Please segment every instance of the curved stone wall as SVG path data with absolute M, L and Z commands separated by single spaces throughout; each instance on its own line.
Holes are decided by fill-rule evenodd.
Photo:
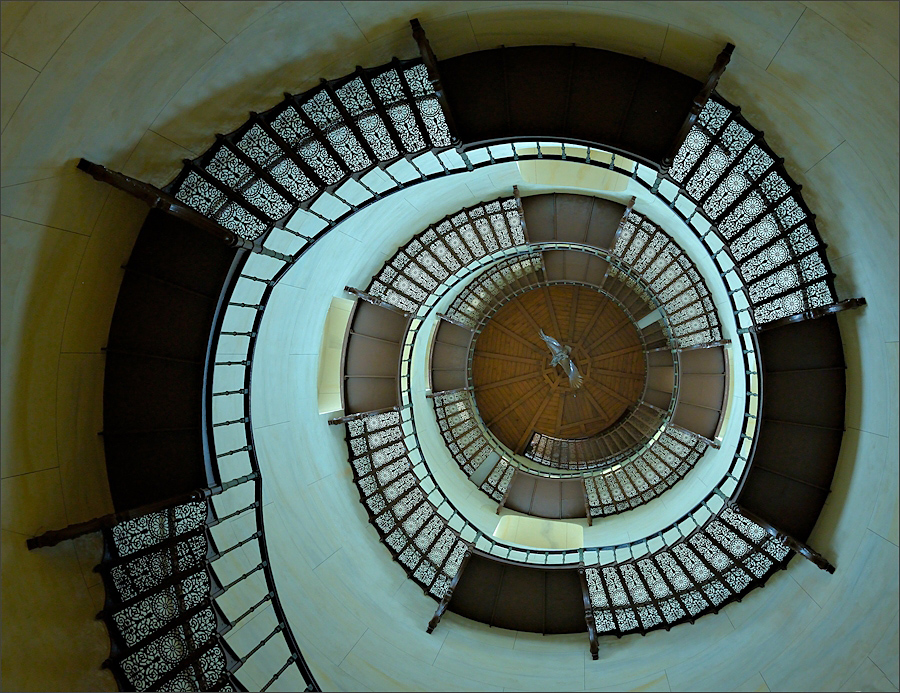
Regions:
M 112 679 L 86 662 L 101 662 L 108 652 L 104 627 L 93 619 L 99 597 L 88 541 L 27 555 L 23 536 L 97 516 L 109 509 L 99 431 L 105 338 L 124 264 L 146 211 L 142 205 L 75 172 L 74 163 L 81 155 L 159 185 L 169 182 L 185 158 L 205 150 L 211 133 L 228 131 L 245 120 L 246 110 L 266 108 L 285 91 L 297 91 L 363 66 L 416 55 L 406 20 L 418 14 L 440 58 L 501 44 L 576 43 L 639 55 L 701 78 L 726 39 L 739 46 L 718 90 L 745 113 L 783 157 L 814 210 L 843 296 L 867 296 L 867 309 L 839 317 L 848 363 L 847 434 L 830 499 L 811 539 L 839 568 L 833 577 L 797 560 L 752 599 L 696 624 L 676 645 L 666 633 L 614 643 L 602 668 L 585 666 L 581 642 L 489 631 L 448 616 L 434 637 L 423 631 L 433 606 L 373 542 L 354 540 L 345 518 L 362 519 L 355 492 L 323 455 L 308 466 L 290 465 L 283 476 L 306 505 L 296 516 L 278 515 L 275 495 L 266 530 L 302 559 L 290 569 L 293 583 L 315 597 L 294 629 L 314 633 L 300 643 L 324 689 L 533 686 L 550 688 L 670 686 L 674 689 L 756 687 L 795 689 L 897 688 L 897 645 L 897 590 L 897 393 L 887 385 L 897 381 L 897 12 L 895 4 L 721 4 L 617 3 L 614 7 L 523 3 L 488 6 L 414 2 L 390 5 L 366 3 L 6 3 L 2 6 L 3 340 L 3 600 L 21 607 L 4 613 L 3 676 L 9 688 L 111 688 Z M 294 340 L 282 363 L 315 362 L 317 317 L 287 313 L 283 334 Z M 427 220 L 412 200 L 398 208 L 395 223 L 429 221 L 475 200 L 456 200 Z M 361 283 L 361 238 L 347 238 L 343 251 Z M 290 436 L 279 423 L 268 419 L 273 436 Z M 325 449 L 338 450 L 341 440 L 316 439 Z M 43 608 L 51 594 L 61 606 L 52 613 Z M 299 279 L 294 296 L 315 288 Z M 52 635 L 34 643 L 35 628 Z M 319 511 L 334 508 L 340 523 Z

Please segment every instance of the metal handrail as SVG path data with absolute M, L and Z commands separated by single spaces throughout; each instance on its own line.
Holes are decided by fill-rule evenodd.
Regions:
M 560 241 L 529 243 L 529 252 L 540 252 L 544 250 L 571 250 L 594 255 L 603 259 L 611 266 L 634 282 L 650 298 L 655 310 L 659 311 L 670 343 L 674 341 L 673 331 L 665 307 L 651 287 L 628 265 L 610 251 L 587 245 Z M 573 474 L 549 473 L 544 470 L 537 470 L 521 462 L 518 455 L 510 450 L 484 425 L 482 417 L 478 416 L 477 400 L 470 395 L 470 402 L 475 413 L 475 421 L 483 436 L 495 451 L 510 464 L 525 472 L 534 473 L 551 478 L 569 477 L 579 475 L 584 470 L 572 470 Z M 636 326 L 636 321 L 624 305 L 607 291 L 589 282 L 566 280 L 541 281 L 531 287 L 557 285 L 568 285 L 588 287 L 601 293 L 614 302 Z M 493 303 L 477 322 L 473 331 L 477 336 L 492 316 L 507 302 L 528 289 L 522 289 L 506 295 Z M 677 361 L 676 357 L 676 379 L 672 397 L 662 425 L 666 424 L 673 414 L 678 392 Z M 470 390 L 474 387 L 472 370 L 474 351 L 470 349 L 467 359 L 467 384 Z M 631 458 L 636 447 L 642 446 L 641 453 L 646 450 L 647 441 L 642 441 L 623 453 Z M 638 329 L 639 337 L 644 344 L 643 336 Z M 441 284 L 434 291 L 441 290 Z M 538 465 L 543 463 L 534 460 Z M 621 421 L 616 427 L 625 422 Z
M 450 161 L 442 161 L 442 171 L 430 174 L 420 174 L 418 180 L 410 180 L 380 193 L 378 198 L 372 197 L 357 203 L 356 208 L 343 212 L 310 238 L 304 246 L 267 279 L 256 279 L 265 283 L 266 287 L 257 312 L 256 329 L 248 331 L 248 343 L 247 388 L 244 394 L 246 426 L 249 427 L 250 395 L 249 369 L 259 325 L 272 289 L 296 261 L 300 259 L 312 246 L 338 225 L 369 205 L 386 198 L 392 193 L 418 183 L 426 182 L 457 173 L 510 161 L 546 159 L 563 160 L 562 156 L 549 152 L 524 153 L 518 154 L 515 146 L 516 142 L 534 143 L 548 147 L 558 147 L 563 151 L 567 145 L 582 146 L 588 150 L 583 163 L 614 171 L 630 178 L 664 201 L 694 233 L 704 246 L 718 268 L 726 288 L 730 288 L 726 276 L 734 270 L 734 261 L 729 251 L 724 256 L 732 262 L 730 266 L 722 266 L 721 251 L 715 253 L 705 241 L 715 227 L 711 225 L 709 231 L 703 233 L 691 222 L 695 212 L 687 218 L 671 201 L 658 191 L 652 191 L 652 183 L 648 183 L 641 174 L 650 173 L 650 178 L 659 171 L 642 163 L 641 158 L 610 148 L 555 138 L 513 138 L 500 142 L 491 142 L 490 147 L 509 144 L 512 154 L 504 157 L 500 152 L 483 152 L 490 154 L 485 161 L 470 163 L 468 153 L 473 155 L 488 148 L 469 144 L 457 150 L 463 162 L 462 167 Z M 558 550 L 538 551 L 499 542 L 485 535 L 466 521 L 476 545 L 480 542 L 489 546 L 489 552 L 495 555 L 505 554 L 508 559 L 515 553 L 527 554 L 527 559 L 539 554 L 543 560 L 526 560 L 530 564 L 538 563 L 551 564 L 560 563 L 573 564 L 593 555 L 597 563 L 601 562 L 601 552 L 628 550 L 633 554 L 636 547 L 645 547 L 656 538 L 665 539 L 664 535 L 689 518 L 694 518 L 703 507 L 711 514 L 702 521 L 707 522 L 714 514 L 706 505 L 723 492 L 731 498 L 735 497 L 737 485 L 726 492 L 721 490 L 731 481 L 738 484 L 746 475 L 755 445 L 755 435 L 748 434 L 748 423 L 753 420 L 749 413 L 752 400 L 761 400 L 761 391 L 751 392 L 751 382 L 748 374 L 741 437 L 742 442 L 749 438 L 753 445 L 742 456 L 736 453 L 728 469 L 703 500 L 666 528 L 646 537 L 620 545 L 591 547 L 580 550 Z M 735 272 L 740 284 L 728 297 L 740 329 L 751 330 L 745 333 L 749 348 L 742 351 L 745 372 L 749 373 L 754 368 L 759 372 L 756 356 L 758 349 L 753 331 L 756 327 L 751 310 L 752 303 L 747 295 L 747 307 L 739 308 L 735 300 L 736 295 L 747 290 Z M 525 254 L 524 245 L 496 252 L 491 261 L 514 254 Z M 591 154 L 612 154 L 609 164 L 590 160 Z M 255 470 L 259 468 L 255 447 L 248 452 Z M 445 498 L 440 505 L 448 504 L 453 510 L 454 515 L 464 518 L 449 499 Z M 413 319 L 409 328 L 417 334 L 422 321 Z M 422 307 L 430 310 L 438 301 L 429 300 Z M 416 445 L 413 449 L 421 449 L 418 444 L 418 434 L 414 427 L 413 434 Z M 433 154 L 425 151 L 422 156 L 446 156 L 448 152 Z M 626 168 L 616 161 L 617 157 L 626 158 Z M 463 279 L 457 272 L 453 277 L 457 283 Z M 404 403 L 410 404 L 408 394 Z M 745 446 L 739 443 L 738 452 Z M 576 161 L 569 156 L 568 161 Z M 533 474 L 535 470 L 528 468 Z

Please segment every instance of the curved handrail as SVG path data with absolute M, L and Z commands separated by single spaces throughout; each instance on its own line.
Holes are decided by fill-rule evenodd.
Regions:
M 617 164 L 614 157 L 610 156 L 610 160 L 604 167 L 629 176 L 648 190 L 662 198 L 688 226 L 707 249 L 714 262 L 720 269 L 720 275 L 728 286 L 728 275 L 733 274 L 739 280 L 734 261 L 727 246 L 716 250 L 710 247 L 706 240 L 714 229 L 702 230 L 692 223 L 696 210 L 688 217 L 677 208 L 678 194 L 673 198 L 666 198 L 665 192 L 653 191 L 653 178 L 658 172 L 631 160 Z M 752 450 L 739 449 L 731 465 L 713 491 L 699 504 L 682 516 L 672 527 L 690 518 L 696 522 L 701 513 L 705 516 L 699 522 L 705 522 L 715 515 L 714 501 L 722 494 L 733 497 L 735 490 L 734 486 L 745 474 Z M 475 530 L 472 537 L 475 545 L 484 548 L 494 555 L 504 555 L 508 558 L 514 555 L 522 555 L 528 563 L 574 563 L 577 552 L 567 551 L 534 552 L 499 543 Z M 735 296 L 747 292 L 742 283 L 738 281 L 738 286 L 729 292 L 729 298 L 740 327 L 739 332 L 745 336 L 745 362 L 756 353 L 753 340 L 756 325 L 750 312 L 751 302 L 746 299 L 746 306 L 740 307 L 735 301 Z M 604 564 L 602 553 L 626 550 L 634 557 L 635 551 L 648 546 L 651 541 L 662 538 L 667 530 L 662 530 L 650 536 L 618 546 L 592 547 L 581 552 L 579 558 L 591 561 L 595 564 Z M 462 165 L 450 166 L 445 173 L 421 174 L 416 183 L 435 179 L 449 173 L 490 165 L 504 160 L 497 152 L 488 149 L 479 153 L 485 158 L 474 163 L 461 159 Z M 561 151 L 559 155 L 537 153 L 518 156 L 514 145 L 510 145 L 510 155 L 505 160 L 551 158 L 562 161 L 567 143 L 571 148 L 571 143 L 556 140 L 555 142 L 545 142 L 545 146 L 557 145 Z M 755 446 L 755 430 L 748 429 L 747 424 L 755 418 L 749 406 L 745 406 L 741 441 L 744 446 L 748 440 Z M 337 224 L 362 207 L 375 201 L 374 197 L 357 206 L 357 210 L 346 211 L 317 233 L 310 241 L 315 242 Z M 592 147 L 586 152 L 585 163 L 590 163 L 591 150 L 599 153 L 604 150 Z M 745 402 L 750 403 L 753 396 L 759 393 L 750 389 Z M 468 148 L 469 153 L 475 155 L 480 150 Z M 285 264 L 278 273 L 282 275 L 289 265 Z M 750 372 L 753 365 L 747 365 L 744 372 Z M 444 167 L 451 162 L 444 160 Z M 724 254 L 723 260 L 718 259 Z
M 766 175 L 776 173 L 789 190 L 779 200 L 790 199 L 805 218 L 789 227 L 782 226 L 776 240 L 787 242 L 789 233 L 796 233 L 807 219 L 806 233 L 814 242 L 811 248 L 792 250 L 791 261 L 797 264 L 808 258 L 818 258 L 821 266 L 814 269 L 819 274 L 798 284 L 802 309 L 780 315 L 777 310 L 763 315 L 764 304 L 759 301 L 759 279 L 776 279 L 775 274 L 788 265 L 773 266 L 751 280 L 742 271 L 747 256 L 739 256 L 732 241 L 747 228 L 727 234 L 723 230 L 725 213 L 716 215 L 704 207 L 704 199 L 685 190 L 677 178 L 677 160 L 672 171 L 664 171 L 655 163 L 611 147 L 598 147 L 596 143 L 551 137 L 523 137 L 464 144 L 453 150 L 448 143 L 442 147 L 432 136 L 431 144 L 381 159 L 371 165 L 351 170 L 346 165 L 338 178 L 318 187 L 299 204 L 292 204 L 278 216 L 270 214 L 245 194 L 251 185 L 240 179 L 233 190 L 205 168 L 220 151 L 229 151 L 235 160 L 253 170 L 255 192 L 275 193 L 285 200 L 286 179 L 275 176 L 274 168 L 258 171 L 249 163 L 252 159 L 259 168 L 260 162 L 249 151 L 241 150 L 235 137 L 245 135 L 256 125 L 275 143 L 281 138 L 270 136 L 271 123 L 255 115 L 249 123 L 234 133 L 220 138 L 216 146 L 188 165 L 168 188 L 177 198 L 178 188 L 191 173 L 202 179 L 208 191 L 215 191 L 217 200 L 203 202 L 215 223 L 237 225 L 232 234 L 244 232 L 245 237 L 254 236 L 253 249 L 259 251 L 278 234 L 294 243 L 300 238 L 304 246 L 290 256 L 267 250 L 277 264 L 270 276 L 258 277 L 240 274 L 250 256 L 246 253 L 239 254 L 230 283 L 222 289 L 232 299 L 241 279 L 262 283 L 264 288 L 256 303 L 230 301 L 225 311 L 218 312 L 204 369 L 204 446 L 208 445 L 206 458 L 213 461 L 245 453 L 254 481 L 255 512 L 261 563 L 280 626 L 291 655 L 286 666 L 296 663 L 308 684 L 314 688 L 315 683 L 300 654 L 275 592 L 275 582 L 269 566 L 263 531 L 262 488 L 250 417 L 250 389 L 256 340 L 267 303 L 274 286 L 295 261 L 338 224 L 361 209 L 381 199 L 382 195 L 410 184 L 429 181 L 448 175 L 506 161 L 549 159 L 568 161 L 566 147 L 585 149 L 582 163 L 598 166 L 591 158 L 592 150 L 610 159 L 601 166 L 627 176 L 667 203 L 673 211 L 695 234 L 710 255 L 726 287 L 731 289 L 728 296 L 738 324 L 746 387 L 740 442 L 728 470 L 702 502 L 666 529 L 634 542 L 612 547 L 592 547 L 577 553 L 578 563 L 593 558 L 592 566 L 617 562 L 616 551 L 622 549 L 629 551 L 631 562 L 649 550 L 651 541 L 659 539 L 666 546 L 665 533 L 671 529 L 680 529 L 680 523 L 689 519 L 699 528 L 709 523 L 736 495 L 746 477 L 758 440 L 758 418 L 761 413 L 762 394 L 756 330 L 779 319 L 790 321 L 793 315 L 820 312 L 835 301 L 833 277 L 823 252 L 824 246 L 797 186 L 762 139 L 762 135 L 740 118 L 738 110 L 716 95 L 709 102 L 731 110 L 725 121 L 743 123 L 751 139 L 772 161 L 764 171 Z M 246 358 L 239 361 L 213 362 L 221 336 L 247 337 Z M 305 236 L 286 228 L 285 220 L 301 209 L 325 224 L 314 236 Z M 416 107 L 425 99 L 435 99 L 425 86 L 422 94 L 412 94 L 411 83 L 400 83 L 404 99 L 418 124 L 422 123 L 423 113 Z M 218 395 L 241 396 L 236 419 L 226 420 L 216 414 L 213 398 Z M 233 431 L 242 425 L 245 445 L 238 448 L 218 447 L 229 451 L 215 454 L 217 431 Z M 233 391 L 213 392 L 214 383 L 222 368 L 243 368 L 235 379 L 241 387 Z M 473 541 L 475 545 L 487 546 L 491 555 L 522 553 L 518 547 L 502 544 L 476 531 Z M 344 203 L 346 209 L 332 218 L 314 211 L 312 205 L 327 194 Z M 375 169 L 383 171 L 391 181 L 385 190 L 376 191 L 360 179 Z M 365 191 L 362 203 L 352 203 L 337 193 L 351 179 Z M 539 552 L 525 552 L 525 563 L 533 553 L 543 554 L 543 563 L 571 563 L 571 551 Z M 402 180 L 387 170 L 403 160 L 416 172 L 411 179 Z M 232 308 L 255 312 L 248 324 L 229 325 Z M 350 75 L 313 91 L 331 96 L 335 89 L 345 86 L 358 75 Z M 752 195 L 751 185 L 727 203 L 726 210 L 733 211 Z M 291 162 L 302 172 L 311 172 L 293 155 L 283 151 L 281 163 Z M 423 157 L 442 169 L 428 173 L 414 161 Z M 221 474 L 223 462 L 217 464 L 221 482 L 228 483 L 248 475 Z M 379 109 L 376 103 L 373 108 L 388 131 L 391 127 L 383 106 Z M 516 151 L 516 142 L 536 144 L 536 153 Z M 682 197 L 695 207 L 688 215 L 678 206 Z M 382 71 L 408 67 L 417 61 L 402 63 L 396 61 Z M 297 97 L 289 97 L 274 110 L 297 105 Z M 247 234 L 243 220 L 262 230 L 256 234 Z M 320 145 L 331 155 L 335 148 L 324 137 Z M 762 298 L 779 300 L 788 296 L 788 290 Z M 722 246 L 716 250 L 705 240 L 712 235 Z M 707 229 L 700 229 L 692 222 L 695 216 L 705 221 Z M 604 561 L 601 552 L 613 552 L 612 561 Z M 734 170 L 741 150 L 727 165 Z M 335 125 L 331 122 L 318 133 L 324 135 Z M 664 183 L 671 183 L 676 194 L 667 193 Z M 559 152 L 542 152 L 542 145 L 546 148 L 558 148 Z M 740 308 L 734 296 L 742 296 L 744 305 Z M 344 117 L 347 112 L 345 103 L 339 110 Z M 746 178 L 755 185 L 763 180 Z M 244 210 L 234 215 L 234 205 Z M 703 122 L 695 129 L 702 134 Z M 284 666 L 267 685 L 284 671 Z
M 752 453 L 748 446 L 755 445 L 755 395 L 759 395 L 758 384 L 746 374 L 746 381 L 750 384 L 745 399 L 740 442 L 730 466 L 710 492 L 697 504 L 665 528 L 645 537 L 616 546 L 595 546 L 577 550 L 538 551 L 499 541 L 470 524 L 451 501 L 442 494 L 436 511 L 459 528 L 459 538 L 490 555 L 526 565 L 553 565 L 584 566 L 589 569 L 638 560 L 657 546 L 667 547 L 689 538 L 678 531 L 684 523 L 693 524 L 695 528 L 704 527 L 726 508 L 726 499 L 734 498 L 737 484 L 747 473 Z M 746 348 L 742 350 L 745 374 L 752 370 L 759 349 L 755 345 L 755 326 L 747 308 L 741 308 L 735 299 L 741 295 L 740 287 L 729 294 L 729 299 Z M 437 486 L 422 457 L 417 431 L 414 427 L 409 437 L 409 453 L 421 457 L 415 465 L 417 475 Z M 287 271 L 292 263 L 284 263 L 269 279 L 255 278 L 266 283 L 268 290 Z M 729 271 L 727 259 L 711 252 L 723 278 Z M 403 419 L 412 423 L 413 414 L 408 401 L 402 401 L 400 414 Z M 638 176 L 644 171 L 635 164 L 631 176 L 649 190 L 652 185 Z M 418 331 L 423 321 L 414 317 L 407 334 Z M 317 233 L 311 244 L 323 237 L 333 225 L 329 225 Z M 410 577 L 425 586 L 421 578 L 416 576 L 410 567 L 404 565 Z M 703 233 L 681 216 L 699 239 Z M 425 592 L 438 600 L 440 589 L 429 592 Z M 420 183 L 438 176 L 420 176 Z M 255 331 L 249 330 L 247 337 L 255 340 Z M 762 583 L 755 581 L 745 589 L 750 589 Z M 486 161 L 477 163 L 481 166 L 489 165 L 490 156 Z M 306 250 L 308 246 L 300 249 L 299 258 Z M 781 561 L 780 568 L 786 564 L 786 559 Z M 693 614 L 688 620 L 703 614 Z
M 310 243 L 304 246 L 301 250 L 294 258 L 295 261 L 304 254 L 310 245 L 322 237 L 332 228 L 338 223 L 346 219 L 351 214 L 345 211 L 330 225 L 324 228 L 311 238 Z M 638 165 L 630 167 L 631 161 L 625 163 L 632 169 L 630 171 L 619 167 L 614 164 L 613 170 L 625 174 L 629 174 L 632 179 L 636 180 L 643 186 L 649 190 L 652 184 L 649 184 L 638 175 L 642 172 Z M 271 279 L 256 278 L 266 283 L 271 282 L 277 282 L 280 278 L 287 270 L 291 263 L 285 263 L 274 273 Z M 626 546 L 643 544 L 647 538 L 617 547 L 594 547 L 588 550 L 589 554 L 592 551 L 597 554 L 597 560 L 599 560 L 599 552 L 605 550 L 617 548 L 621 549 Z M 476 162 L 472 166 L 482 167 L 490 164 L 490 158 L 497 164 L 501 159 L 494 153 L 489 156 L 484 152 L 484 160 Z M 749 308 L 739 308 L 735 302 L 734 295 L 739 292 L 735 291 L 728 297 L 737 316 L 744 316 Z M 701 241 L 705 241 L 705 236 L 694 226 L 690 223 L 690 219 L 681 215 L 682 218 L 698 237 Z M 723 271 L 719 274 L 724 275 L 730 271 L 730 268 L 723 268 L 718 258 L 718 254 L 711 251 L 714 261 Z M 445 173 L 420 176 L 416 183 L 441 177 L 446 174 Z M 717 486 L 727 482 L 728 479 L 736 469 L 734 461 L 727 474 L 725 474 Z M 357 205 L 357 210 L 362 208 L 377 201 L 373 198 Z M 539 155 L 533 154 L 527 154 L 518 158 L 522 159 L 537 159 Z M 549 146 L 556 145 L 562 145 L 559 149 L 563 149 L 566 144 L 565 142 L 557 141 L 552 143 L 545 143 Z M 459 162 L 464 164 L 459 165 L 449 170 L 454 171 L 465 170 L 464 162 Z M 255 335 L 249 329 L 246 334 L 250 339 L 255 339 Z M 510 546 L 505 549 L 506 553 L 516 550 L 516 547 Z M 491 540 L 485 539 L 488 544 L 492 546 L 497 544 Z M 550 557 L 554 552 L 547 552 L 547 562 L 550 562 Z M 595 154 L 604 151 L 598 148 L 593 147 Z M 515 148 L 511 146 L 510 157 L 511 160 Z M 541 155 L 547 158 L 552 158 L 553 154 L 546 154 Z M 692 512 L 696 512 L 696 509 L 687 513 L 682 517 L 690 516 Z M 713 494 L 711 493 L 704 502 L 709 500 Z M 603 164 L 604 168 L 609 168 L 609 164 Z M 560 161 L 561 157 L 553 157 Z M 595 158 L 594 165 L 598 165 Z M 741 465 L 741 471 L 743 471 L 743 465 Z M 746 434 L 746 430 L 741 432 Z M 698 509 L 702 503 L 697 506 Z
M 507 253 L 493 262 L 486 262 L 485 258 L 465 267 L 449 278 L 436 285 L 419 305 L 417 315 L 427 316 L 434 305 L 466 279 L 457 275 L 465 270 L 472 272 L 488 268 L 485 273 L 490 273 L 492 265 L 505 263 L 519 257 L 527 257 L 544 250 L 568 250 L 581 252 L 602 258 L 612 267 L 631 281 L 649 298 L 654 308 L 660 312 L 665 332 L 672 334 L 666 309 L 647 282 L 628 265 L 610 251 L 582 244 L 560 241 L 550 241 L 528 244 L 518 249 L 509 249 Z M 571 475 L 551 473 L 525 464 L 497 438 L 484 424 L 481 417 L 477 415 L 477 403 L 471 397 L 472 407 L 476 414 L 474 421 L 489 444 L 507 463 L 528 473 L 533 473 L 552 478 Z M 527 290 L 523 287 L 496 299 L 483 311 L 474 326 L 473 331 L 478 334 L 493 314 L 508 301 Z M 616 303 L 621 310 L 635 323 L 627 308 L 606 290 L 594 284 L 585 281 L 565 280 L 540 281 L 540 286 L 561 284 L 588 287 L 600 292 Z M 637 443 L 621 453 L 629 458 L 643 452 L 652 442 L 648 439 Z M 663 413 L 662 426 L 671 418 L 677 399 L 677 360 L 676 356 L 676 385 L 667 410 Z M 471 348 L 467 360 L 467 378 L 469 390 L 473 387 L 472 372 L 473 354 Z M 407 395 L 405 402 L 411 401 Z
M 620 549 L 626 547 L 633 551 L 633 547 L 646 544 L 652 539 L 662 536 L 687 518 L 693 519 L 702 506 L 709 513 L 706 520 L 714 516 L 716 512 L 709 512 L 709 505 L 729 478 L 733 478 L 739 465 L 741 474 L 746 471 L 746 466 L 738 463 L 746 460 L 741 456 L 736 456 L 728 470 L 702 502 L 686 513 L 676 522 L 654 534 L 636 541 L 614 547 L 590 547 L 581 551 L 579 561 L 583 561 L 585 554 L 595 553 L 599 564 L 601 551 Z M 488 546 L 487 552 L 499 556 L 506 550 L 506 558 L 510 558 L 512 552 L 520 547 L 488 537 L 472 526 L 476 534 L 475 544 L 476 548 L 481 548 L 477 542 L 484 540 Z M 556 551 L 542 551 L 530 550 L 529 555 L 543 555 L 545 563 L 557 562 L 550 557 L 560 557 L 564 563 L 575 563 L 573 552 L 564 550 Z M 416 315 L 411 322 L 406 344 L 414 343 L 419 330 L 431 308 L 427 307 L 424 315 Z M 418 435 L 415 425 L 414 411 L 409 409 L 409 400 L 404 402 L 404 410 L 401 414 L 410 418 L 406 419 L 412 424 L 417 448 L 418 448 Z M 410 382 L 408 373 L 404 373 L 404 368 L 408 369 L 412 360 L 411 356 L 401 361 L 401 381 Z M 442 496 L 457 514 L 458 511 L 452 501 Z M 428 470 L 428 474 L 437 488 L 439 488 Z M 721 504 L 715 511 L 721 510 Z
M 241 388 L 235 393 L 241 396 L 244 416 L 231 421 L 216 421 L 212 403 L 214 378 L 209 379 L 205 402 L 208 442 L 213 454 L 217 477 L 222 478 L 222 470 L 217 461 L 231 452 L 215 454 L 216 447 L 214 430 L 223 426 L 242 426 L 245 445 L 237 452 L 246 452 L 251 472 L 254 476 L 255 518 L 258 535 L 256 539 L 260 555 L 263 573 L 268 591 L 272 596 L 270 600 L 279 623 L 284 625 L 281 632 L 293 660 L 310 690 L 320 690 L 301 652 L 286 616 L 277 591 L 269 557 L 264 528 L 263 497 L 262 477 L 257 456 L 250 413 L 250 389 L 256 340 L 266 306 L 276 283 L 274 278 L 270 280 L 263 280 L 264 289 L 256 304 L 228 301 L 227 306 L 253 309 L 255 313 L 249 333 L 246 358 L 237 362 L 231 361 L 219 362 L 215 360 L 223 332 L 221 328 L 227 318 L 223 314 L 209 351 L 210 357 L 207 368 L 211 365 L 213 369 L 239 367 L 244 369 L 240 379 Z M 239 251 L 234 260 L 228 283 L 223 289 L 223 296 L 232 296 L 240 278 L 248 276 L 241 273 L 251 255 L 245 251 Z

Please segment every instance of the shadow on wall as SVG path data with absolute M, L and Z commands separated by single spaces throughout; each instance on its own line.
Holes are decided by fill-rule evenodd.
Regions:
M 334 32 L 323 32 L 319 43 L 301 60 L 295 60 L 264 72 L 257 72 L 220 87 L 200 101 L 192 100 L 188 107 L 168 114 L 171 103 L 164 110 L 167 119 L 153 122 L 153 130 L 160 133 L 177 132 L 176 143 L 198 154 L 212 146 L 214 133 L 228 133 L 246 123 L 248 111 L 264 111 L 279 104 L 285 92 L 297 94 L 317 86 L 320 79 L 336 79 L 352 73 L 357 66 L 373 67 L 390 62 L 392 58 L 409 59 L 420 57 L 408 22 L 415 12 L 422 20 L 422 25 L 438 58 L 445 59 L 466 53 L 499 47 L 501 41 L 477 42 L 467 11 L 428 20 L 427 8 L 402 7 L 406 3 L 399 3 L 402 17 L 365 28 L 368 35 L 380 35 L 392 27 L 392 31 L 350 52 Z M 565 8 L 567 14 L 583 18 L 585 34 L 552 40 L 561 27 L 555 26 L 551 35 L 524 33 L 513 39 L 506 35 L 507 45 L 533 45 L 570 43 L 574 37 L 576 45 L 613 51 L 660 63 L 698 79 L 704 79 L 721 48 L 730 38 L 714 42 L 670 26 L 668 33 L 679 33 L 678 50 L 661 63 L 661 51 L 639 40 L 660 32 L 667 38 L 666 25 L 632 15 L 601 13 L 594 9 L 563 7 L 547 9 L 546 14 L 554 14 Z M 210 82 L 222 82 L 218 77 L 229 72 L 227 64 L 241 46 L 243 35 L 238 35 L 180 89 L 171 102 L 179 102 L 178 95 L 188 90 L 207 93 Z M 490 8 L 477 13 L 479 26 L 501 28 L 510 22 L 509 9 Z M 278 21 L 279 7 L 260 21 L 282 26 Z M 573 16 L 562 21 L 568 27 L 580 25 Z M 293 75 L 308 75 L 314 71 L 319 74 L 297 80 Z M 249 41 L 255 29 L 254 25 L 245 30 Z M 277 42 L 281 39 L 273 34 L 270 41 Z

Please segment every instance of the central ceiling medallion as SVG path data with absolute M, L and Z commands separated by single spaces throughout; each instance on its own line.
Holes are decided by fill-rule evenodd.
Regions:
M 474 341 L 472 356 L 472 381 L 476 402 L 483 421 L 500 442 L 516 453 L 522 453 L 535 432 L 559 438 L 574 439 L 597 435 L 616 423 L 628 409 L 638 404 L 644 391 L 646 372 L 642 341 L 637 326 L 617 302 L 598 290 L 583 286 L 553 285 L 539 287 L 517 295 L 497 310 Z

